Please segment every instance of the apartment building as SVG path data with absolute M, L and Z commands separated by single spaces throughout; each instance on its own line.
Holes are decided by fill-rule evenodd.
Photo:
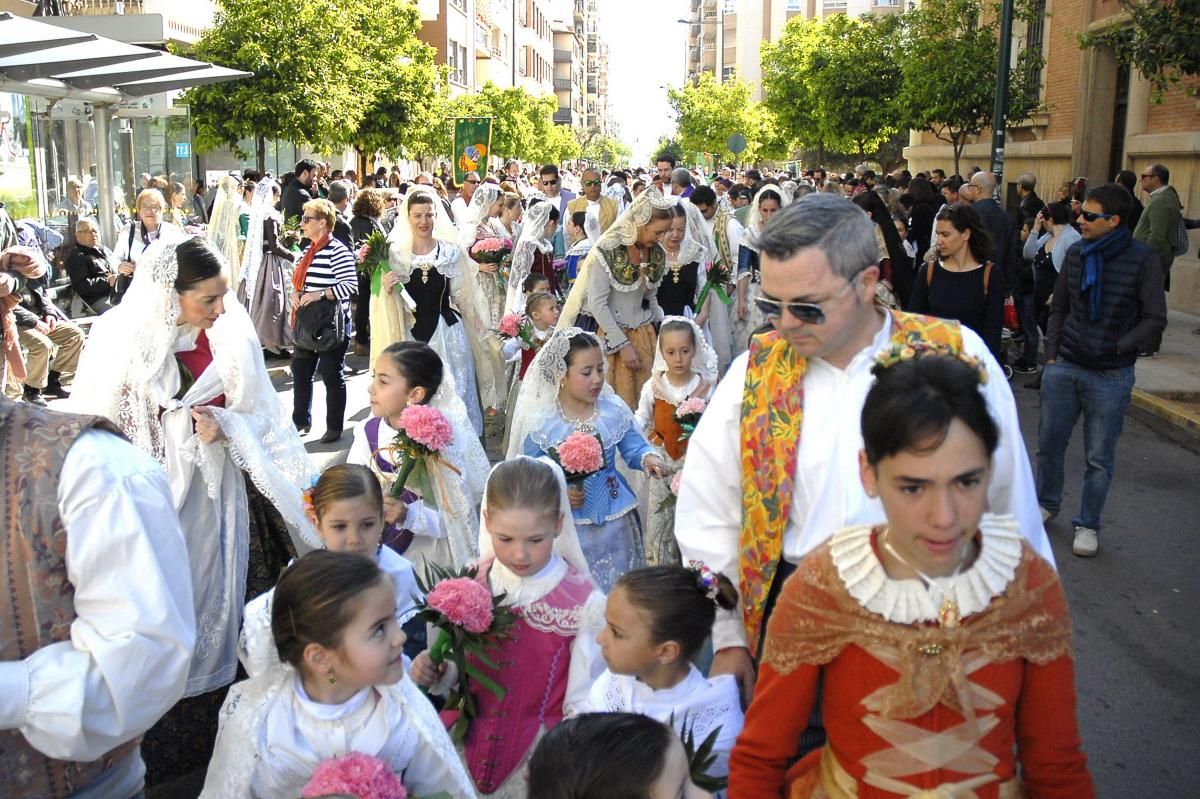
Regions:
M 586 0 L 554 0 L 552 28 L 553 36 L 554 88 L 558 103 L 554 118 L 555 123 L 568 125 L 581 132 L 585 127 L 587 105 L 586 60 Z
M 553 36 L 548 11 L 551 0 L 422 0 L 418 3 L 422 16 L 420 38 L 437 50 L 436 62 L 450 67 L 450 96 L 474 92 L 489 82 L 501 87 L 522 87 L 534 95 L 553 94 Z

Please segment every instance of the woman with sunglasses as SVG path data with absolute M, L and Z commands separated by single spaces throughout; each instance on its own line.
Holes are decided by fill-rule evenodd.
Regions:
M 316 302 L 338 302 L 345 319 L 345 330 L 349 331 L 349 300 L 358 290 L 357 262 L 353 253 L 340 241 L 332 236 L 337 211 L 328 200 L 318 199 L 304 203 L 301 224 L 302 235 L 311 243 L 300 259 L 293 274 L 291 308 L 298 309 Z M 314 376 L 318 370 L 326 388 L 326 431 L 320 440 L 322 444 L 336 442 L 342 435 L 346 404 L 345 357 L 349 339 L 348 335 L 334 348 L 320 353 L 296 347 L 293 354 L 292 371 L 294 382 L 293 422 L 301 435 L 311 430 L 312 385 Z
M 1005 292 L 1003 271 L 994 269 L 991 261 L 992 247 L 991 238 L 980 216 L 968 204 L 954 204 L 942 209 L 935 218 L 935 245 L 937 256 L 933 262 L 925 264 L 916 277 L 908 308 L 910 312 L 959 321 L 977 333 L 984 341 L 993 355 L 1000 361 Z
M 135 218 L 123 228 L 117 237 L 117 245 L 114 255 L 118 261 L 117 278 L 114 291 L 115 302 L 119 302 L 130 286 L 142 255 L 151 244 L 159 239 L 170 240 L 182 238 L 184 234 L 180 227 L 163 219 L 166 203 L 162 193 L 156 189 L 149 188 L 141 191 L 136 198 L 134 208 Z
M 754 302 L 760 281 L 760 258 L 756 238 L 766 224 L 785 204 L 784 196 L 779 187 L 771 183 L 760 188 L 751 202 L 747 218 L 746 232 L 741 241 L 738 257 L 738 263 L 736 313 L 733 322 L 733 342 L 732 353 L 734 358 L 746 350 L 751 335 L 766 324 L 766 319 L 758 310 Z

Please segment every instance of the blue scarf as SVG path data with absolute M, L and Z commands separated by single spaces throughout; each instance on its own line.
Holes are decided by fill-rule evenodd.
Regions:
M 1090 319 L 1095 322 L 1100 316 L 1102 275 L 1105 259 L 1117 256 L 1129 246 L 1132 240 L 1132 232 L 1123 224 L 1099 239 L 1083 241 L 1081 251 L 1084 267 L 1080 290 L 1081 295 L 1090 289 L 1089 304 Z

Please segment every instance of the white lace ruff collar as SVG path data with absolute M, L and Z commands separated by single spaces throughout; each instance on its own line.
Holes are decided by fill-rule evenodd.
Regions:
M 526 605 L 541 599 L 551 592 L 566 576 L 568 569 L 567 561 L 556 552 L 551 555 L 549 562 L 537 573 L 528 577 L 523 577 L 512 572 L 497 559 L 493 561 L 489 574 L 489 581 L 494 595 L 502 592 L 507 594 L 506 605 L 515 606 Z
M 847 591 L 861 606 L 893 623 L 906 624 L 937 622 L 941 604 L 947 598 L 955 600 L 962 618 L 984 611 L 994 598 L 1002 594 L 1014 577 L 1022 555 L 1022 536 L 1014 516 L 985 514 L 980 523 L 981 552 L 971 567 L 955 576 L 935 579 L 930 587 L 918 579 L 897 580 L 888 577 L 873 547 L 873 526 L 858 526 L 841 530 L 832 537 L 830 543 L 832 561 Z

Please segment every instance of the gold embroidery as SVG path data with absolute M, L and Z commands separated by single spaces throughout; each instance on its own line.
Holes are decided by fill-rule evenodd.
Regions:
M 665 252 L 658 246 L 652 246 L 649 252 L 649 262 L 635 265 L 629 260 L 627 248 L 623 247 L 603 251 L 609 265 L 612 278 L 623 286 L 631 286 L 643 281 L 645 285 L 657 284 L 662 278 L 666 268 Z

